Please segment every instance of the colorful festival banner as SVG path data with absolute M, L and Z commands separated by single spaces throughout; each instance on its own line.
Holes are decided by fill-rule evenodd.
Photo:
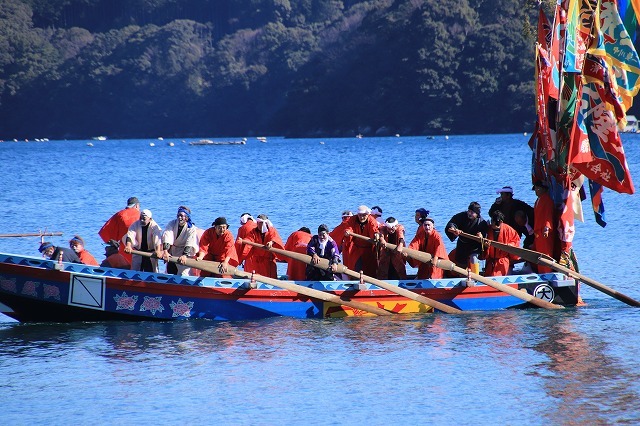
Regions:
M 600 16 L 601 20 L 601 30 L 604 36 L 605 43 L 604 46 L 606 53 L 606 62 L 614 66 L 614 74 L 616 78 L 616 82 L 625 112 L 631 107 L 633 98 L 640 90 L 640 60 L 629 35 L 618 13 L 614 0 L 602 0 L 601 12 Z
M 551 32 L 549 23 L 543 11 L 539 12 L 538 35 L 536 49 L 536 107 L 537 117 L 535 134 L 530 143 L 533 151 L 532 179 L 543 179 L 548 183 L 557 211 L 558 222 L 557 227 L 561 250 L 568 254 L 575 232 L 574 219 L 582 216 L 581 200 L 584 178 L 588 179 L 593 209 L 598 223 L 604 226 L 604 207 L 602 201 L 602 191 L 606 187 L 618 192 L 631 194 L 635 192 L 618 129 L 626 124 L 625 114 L 632 103 L 632 98 L 640 89 L 640 61 L 628 32 L 622 22 L 614 0 L 558 0 Z M 640 0 L 618 0 L 625 3 L 625 23 L 637 22 Z

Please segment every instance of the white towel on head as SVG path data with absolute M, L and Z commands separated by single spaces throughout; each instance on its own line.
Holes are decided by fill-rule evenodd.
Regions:
M 249 214 L 245 214 L 240 217 L 240 223 L 243 225 L 247 223 L 249 219 L 254 220 L 252 216 Z
M 267 220 L 260 219 L 260 221 L 262 221 L 261 231 L 262 233 L 266 233 L 268 231 L 269 227 L 273 227 L 273 226 L 270 220 L 266 219 Z

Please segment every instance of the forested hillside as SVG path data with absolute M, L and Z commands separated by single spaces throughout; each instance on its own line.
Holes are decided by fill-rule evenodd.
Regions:
M 81 0 L 0 0 L 0 138 L 75 138 L 103 135 L 114 137 L 283 135 L 288 136 L 349 136 L 359 133 L 367 135 L 511 132 L 531 131 L 534 119 L 533 68 L 533 33 L 537 11 L 535 2 L 521 0 Z

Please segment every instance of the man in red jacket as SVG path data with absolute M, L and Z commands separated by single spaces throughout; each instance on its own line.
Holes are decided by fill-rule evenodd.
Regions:
M 257 225 L 255 219 L 248 213 L 243 213 L 240 218 L 240 222 L 241 226 L 238 230 L 237 237 L 239 239 L 244 239 L 255 229 Z M 248 272 L 251 272 L 255 270 L 252 259 L 243 257 L 243 251 L 244 253 L 243 245 L 236 241 L 235 246 L 238 257 L 239 264 L 243 264 L 244 261 L 243 269 Z
M 548 187 L 546 183 L 539 180 L 535 182 L 532 188 L 538 198 L 534 205 L 534 239 L 533 246 L 535 251 L 545 254 L 553 258 L 555 245 L 556 235 L 553 224 L 555 223 L 554 218 L 554 204 L 548 192 Z M 538 265 L 538 273 L 545 273 L 552 272 L 552 269 L 546 266 Z
M 388 279 L 397 280 L 402 280 L 407 278 L 406 271 L 405 259 L 401 253 L 402 249 L 405 245 L 405 230 L 403 225 L 399 223 L 394 217 L 390 217 L 385 220 L 384 225 L 379 228 L 380 234 L 380 240 L 382 244 L 379 253 L 379 259 L 377 273 L 377 278 L 384 280 Z M 393 250 L 385 248 L 384 242 L 394 244 L 398 247 Z
M 350 260 L 350 256 L 352 241 L 352 237 L 344 235 L 348 225 L 347 224 L 349 220 L 354 214 L 349 210 L 342 211 L 342 222 L 331 231 L 329 235 L 338 245 L 343 261 L 344 265 L 351 264 Z
M 312 237 L 310 229 L 306 227 L 303 227 L 292 233 L 287 239 L 284 249 L 290 251 L 302 254 L 307 254 L 307 246 Z M 287 274 L 288 280 L 295 281 L 300 280 L 302 281 L 306 279 L 306 274 L 307 264 L 291 258 L 287 258 Z
M 516 230 L 504 222 L 505 218 L 504 214 L 499 210 L 493 210 L 491 217 L 491 223 L 487 232 L 487 242 L 480 258 L 485 260 L 485 276 L 504 276 L 509 273 L 511 262 L 519 259 L 519 257 L 508 253 L 490 245 L 492 240 L 497 242 L 516 247 L 520 247 L 520 236 Z
M 416 235 L 407 248 L 431 254 L 433 258 L 448 259 L 447 251 L 443 239 L 439 232 L 435 230 L 435 221 L 430 217 L 423 217 L 420 221 L 422 232 L 416 232 Z M 418 267 L 417 279 L 442 279 L 444 275 L 444 270 L 437 268 L 431 263 L 426 263 L 415 260 L 411 258 L 406 259 L 412 267 Z
M 204 232 L 199 243 L 199 250 L 196 256 L 196 260 L 209 260 L 221 263 L 218 276 L 229 278 L 232 276 L 226 275 L 229 265 L 236 267 L 238 264 L 238 257 L 235 248 L 234 239 L 232 233 L 228 228 L 228 224 L 225 217 L 217 217 L 211 227 Z M 209 276 L 214 275 L 207 272 L 202 271 L 200 276 Z M 187 257 L 180 257 L 181 261 Z
M 363 271 L 364 275 L 375 276 L 377 271 L 376 246 L 367 241 L 362 240 L 358 238 L 353 238 L 350 251 L 348 262 L 347 264 L 347 259 L 343 259 L 347 268 L 357 271 Z M 365 236 L 377 240 L 379 236 L 378 222 L 371 216 L 369 208 L 364 205 L 360 205 L 355 216 L 350 217 L 346 224 L 346 228 L 345 233 L 348 232 Z
M 263 249 L 244 244 L 240 258 L 243 259 L 252 260 L 255 273 L 272 278 L 277 278 L 277 256 L 273 253 Z M 262 214 L 257 216 L 257 226 L 246 236 L 246 240 L 265 245 L 268 247 L 274 246 L 280 249 L 284 249 L 284 244 L 278 232 L 266 215 Z
M 127 201 L 127 206 L 123 209 L 115 213 L 103 226 L 98 233 L 99 235 L 105 243 L 109 243 L 110 239 L 119 242 L 128 231 L 129 227 L 140 218 L 140 204 L 137 197 L 130 197 Z M 124 252 L 125 244 L 119 244 L 119 251 L 130 264 L 132 260 L 131 254 Z

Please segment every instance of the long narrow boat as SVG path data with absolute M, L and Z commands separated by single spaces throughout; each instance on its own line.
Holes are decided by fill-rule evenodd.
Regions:
M 372 315 L 366 312 L 341 305 L 309 298 L 294 292 L 247 279 L 230 279 L 190 277 L 97 267 L 72 263 L 60 263 L 45 259 L 0 253 L 0 312 L 22 322 L 61 322 L 117 320 L 172 320 L 201 318 L 215 320 L 251 320 L 279 316 L 303 318 L 323 318 Z M 393 284 L 462 310 L 494 310 L 532 306 L 515 297 L 465 278 L 446 278 L 439 280 L 418 280 L 388 281 Z M 306 282 L 297 281 L 297 284 L 381 308 L 397 314 L 432 312 L 431 307 L 369 284 L 356 281 Z M 527 274 L 491 278 L 498 282 L 548 301 L 565 306 L 575 306 L 579 301 L 577 281 L 558 273 L 542 274 Z

